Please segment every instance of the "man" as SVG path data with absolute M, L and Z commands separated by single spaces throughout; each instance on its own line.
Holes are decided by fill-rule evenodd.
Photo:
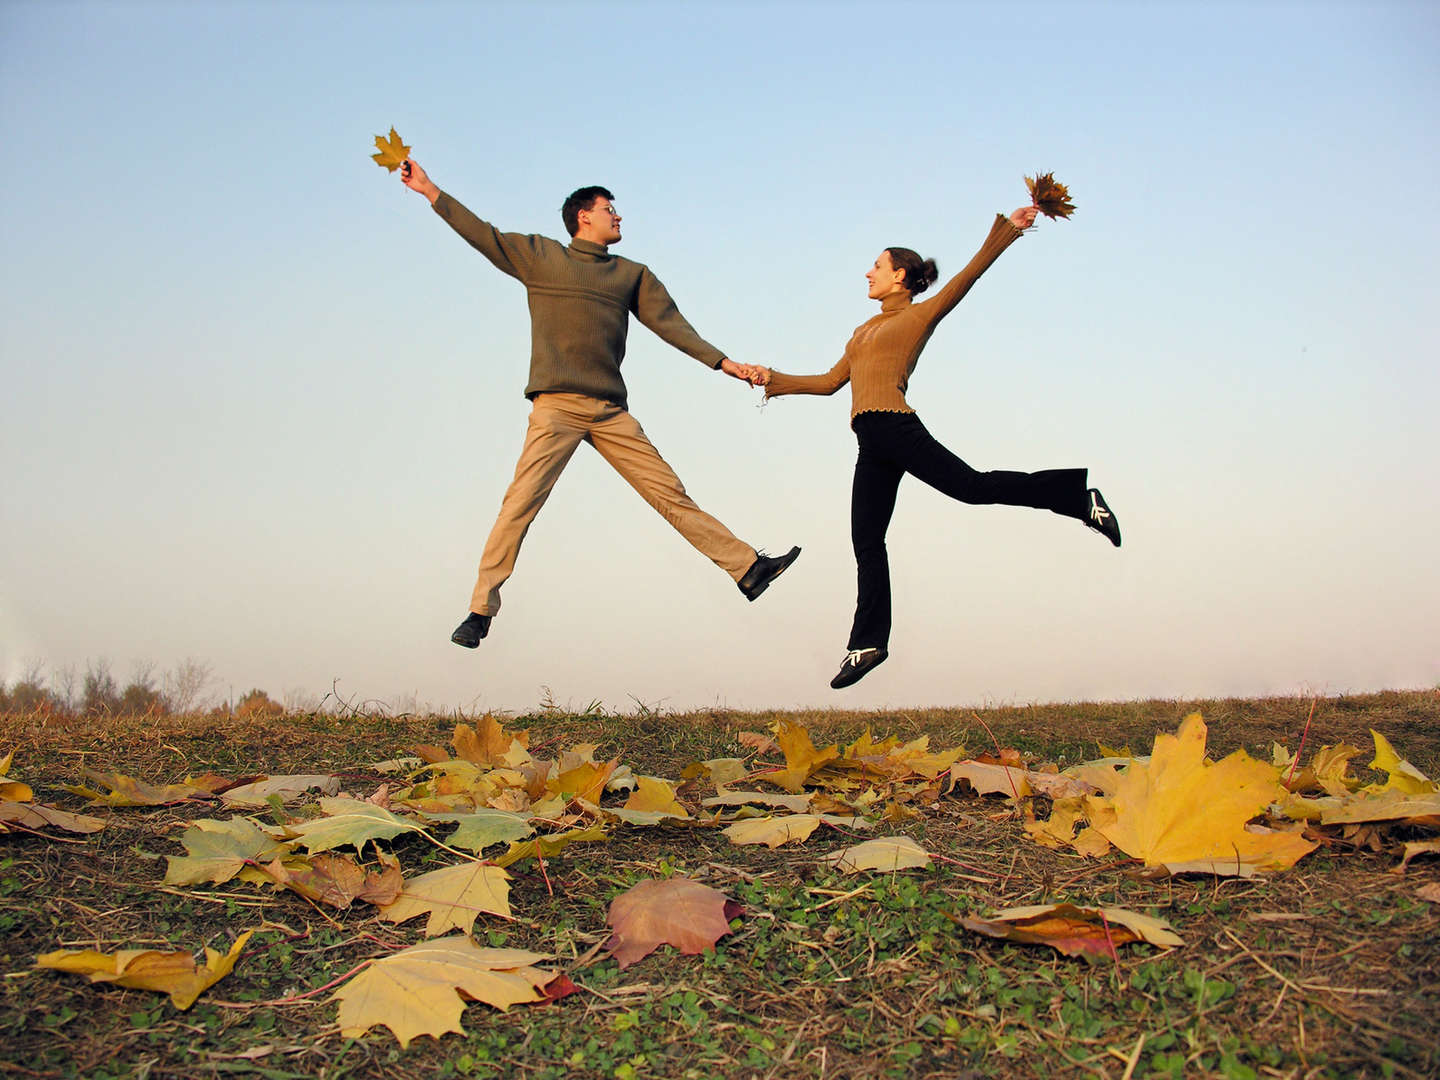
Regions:
M 511 574 L 524 536 L 581 440 L 590 443 L 686 540 L 730 575 L 751 602 L 799 556 L 799 546 L 780 557 L 769 557 L 736 538 L 722 523 L 700 510 L 627 410 L 627 390 L 620 374 L 630 313 L 665 341 L 710 367 L 752 384 L 758 369 L 735 363 L 699 336 L 677 309 L 663 285 L 644 265 L 609 254 L 609 246 L 621 241 L 620 218 L 611 193 L 602 187 L 580 188 L 567 199 L 560 212 L 572 241 L 567 247 L 543 236 L 499 232 L 438 188 L 418 164 L 407 160 L 401 167 L 402 182 L 428 199 L 436 213 L 498 268 L 526 285 L 532 323 L 532 350 L 526 396 L 534 404 L 517 468 L 483 552 L 467 618 L 455 629 L 450 640 L 466 648 L 477 648 L 500 607 L 500 588 Z

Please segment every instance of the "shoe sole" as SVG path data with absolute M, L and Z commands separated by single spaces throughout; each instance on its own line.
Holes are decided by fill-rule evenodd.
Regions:
M 455 644 L 468 649 L 477 649 L 479 644 L 478 640 L 474 642 L 464 641 L 452 635 L 450 640 Z

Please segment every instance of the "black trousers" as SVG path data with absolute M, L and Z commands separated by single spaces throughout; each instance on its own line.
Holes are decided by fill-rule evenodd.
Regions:
M 900 480 L 907 472 L 953 499 L 970 504 L 998 504 L 1039 508 L 1084 520 L 1088 506 L 1085 469 L 1047 470 L 1033 473 L 975 470 L 940 444 L 913 413 L 861 412 L 851 423 L 859 444 L 852 491 L 851 532 L 857 567 L 857 606 L 847 649 L 887 648 L 892 621 L 890 576 L 885 537 L 892 517 Z

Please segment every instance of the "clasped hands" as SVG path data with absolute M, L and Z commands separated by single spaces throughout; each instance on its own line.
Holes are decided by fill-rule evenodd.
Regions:
M 720 363 L 720 370 L 726 374 L 746 382 L 753 387 L 764 386 L 769 383 L 771 372 L 769 368 L 759 365 L 741 365 L 727 358 Z

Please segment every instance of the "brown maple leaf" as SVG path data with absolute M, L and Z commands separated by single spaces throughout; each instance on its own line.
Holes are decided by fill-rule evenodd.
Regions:
M 1053 173 L 1044 173 L 1032 178 L 1026 175 L 1025 179 L 1032 199 L 1032 204 L 1042 213 L 1051 219 L 1062 218 L 1069 218 L 1076 208 L 1069 200 L 1068 187 L 1054 180 Z
M 730 930 L 729 921 L 743 912 L 743 906 L 716 890 L 684 876 L 666 879 L 642 881 L 612 901 L 607 919 L 614 932 L 605 947 L 623 969 L 647 956 L 662 944 L 669 944 L 684 954 L 697 954 L 714 947 L 716 941 Z
M 392 173 L 402 165 L 408 158 L 411 147 L 405 146 L 392 125 L 388 138 L 378 135 L 373 138 L 379 152 L 371 155 L 378 165 L 385 168 Z

